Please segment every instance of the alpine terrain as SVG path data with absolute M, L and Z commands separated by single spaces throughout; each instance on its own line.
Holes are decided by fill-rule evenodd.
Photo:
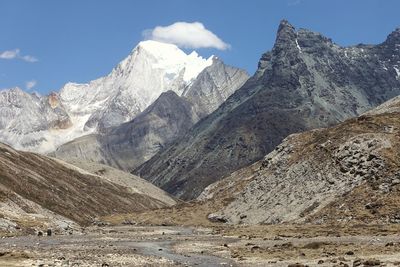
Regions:
M 59 147 L 52 155 L 65 160 L 82 159 L 89 161 L 102 163 L 130 171 L 151 158 L 155 154 L 189 130 L 196 122 L 216 109 L 222 103 L 248 79 L 246 72 L 226 65 L 214 56 L 212 65 L 205 68 L 184 90 L 181 96 L 171 90 L 163 93 L 147 108 L 132 120 L 117 126 L 107 128 L 97 134 L 88 135 L 78 138 Z
M 291 135 L 261 160 L 230 175 L 226 178 L 207 187 L 199 199 L 203 200 L 210 199 L 222 204 L 225 197 L 229 203 L 215 216 L 232 223 L 244 223 L 251 224 L 292 222 L 325 223 L 350 222 L 375 224 L 394 223 L 400 222 L 398 206 L 400 187 L 400 138 L 399 134 L 400 124 L 400 97 L 397 97 L 356 118 L 350 119 L 333 127 L 313 130 L 303 133 Z
M 55 92 L 43 97 L 25 92 L 17 88 L 0 91 L 0 141 L 19 149 L 43 153 L 51 152 L 61 145 L 83 135 L 97 133 L 131 120 L 153 103 L 162 93 L 170 90 L 192 101 L 199 114 L 203 116 L 216 108 L 236 89 L 242 85 L 247 78 L 247 74 L 243 71 L 226 66 L 215 56 L 205 59 L 200 57 L 195 51 L 188 55 L 174 45 L 149 40 L 140 42 L 132 51 L 129 56 L 119 63 L 108 75 L 84 84 L 68 83 L 57 93 Z
M 176 201 L 161 190 L 140 178 L 135 176 L 123 173 L 110 167 L 83 163 L 79 161 L 79 168 L 64 162 L 34 153 L 17 151 L 6 145 L 0 143 L 0 231 L 15 232 L 19 230 L 34 232 L 48 227 L 62 231 L 79 225 L 87 225 L 95 221 L 99 216 L 166 207 L 176 204 Z
M 275 44 L 272 50 L 263 54 L 258 64 L 258 70 L 243 86 L 234 93 L 216 110 L 198 123 L 185 135 L 179 138 L 135 170 L 134 173 L 148 180 L 174 195 L 184 199 L 193 199 L 200 195 L 204 188 L 210 184 L 221 179 L 234 171 L 260 160 L 277 146 L 284 138 L 290 134 L 316 128 L 331 126 L 352 117 L 359 115 L 391 98 L 400 94 L 400 28 L 392 32 L 385 41 L 377 45 L 359 45 L 347 47 L 341 47 L 328 38 L 318 33 L 303 29 L 297 30 L 284 19 L 279 26 Z

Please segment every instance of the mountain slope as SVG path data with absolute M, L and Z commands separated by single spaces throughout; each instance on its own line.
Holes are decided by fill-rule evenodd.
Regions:
M 132 187 L 133 179 L 131 185 L 116 181 L 111 182 L 111 178 L 106 179 L 100 175 L 93 174 L 63 162 L 33 153 L 16 151 L 8 146 L 0 144 L 0 217 L 4 220 L 8 220 L 10 226 L 15 222 L 19 223 L 30 214 L 39 213 L 38 220 L 32 217 L 32 224 L 39 223 L 40 219 L 52 216 L 59 221 L 74 221 L 81 224 L 88 224 L 96 217 L 109 214 L 130 212 L 169 206 L 176 202 L 158 189 L 139 178 L 135 178 L 140 186 Z M 165 195 L 158 199 L 153 194 Z M 10 209 L 16 211 L 11 218 Z M 100 172 L 108 173 L 109 167 Z M 147 185 L 148 190 L 141 190 Z M 147 195 L 150 191 L 153 195 Z
M 333 223 L 342 222 L 385 223 L 398 221 L 398 202 L 400 198 L 400 138 L 399 134 L 400 124 L 400 97 L 398 97 L 357 118 L 350 119 L 334 127 L 309 131 L 304 133 L 291 135 L 272 152 L 251 166 L 243 168 L 224 179 L 207 187 L 199 199 L 220 202 L 229 199 L 228 203 L 218 215 L 232 223 L 264 223 L 297 222 L 304 221 L 316 223 L 328 222 Z
M 183 97 L 193 104 L 196 112 L 201 118 L 211 113 L 219 107 L 223 102 L 246 82 L 249 77 L 245 71 L 231 66 L 225 65 L 222 60 L 221 60 L 214 56 L 212 65 L 205 68 L 190 85 L 187 86 L 182 94 Z
M 151 105 L 142 113 L 130 122 L 109 129 L 102 134 L 90 135 L 82 137 L 60 146 L 52 155 L 65 160 L 78 159 L 94 162 L 98 162 L 123 169 L 128 170 L 136 167 L 150 158 L 164 146 L 187 131 L 198 120 L 198 116 L 193 110 L 192 105 L 187 101 L 181 98 L 175 92 L 169 91 L 164 93 Z
M 41 97 L 34 94 L 27 93 L 18 88 L 0 91 L 0 140 L 10 144 L 17 144 L 21 147 L 34 147 L 40 144 L 43 140 L 42 132 L 50 130 L 63 132 L 72 125 L 71 119 L 64 107 L 60 102 L 57 94 L 53 93 L 45 97 Z
M 67 84 L 60 92 L 60 96 L 64 104 L 73 115 L 82 116 L 86 114 L 90 115 L 84 126 L 88 128 L 94 128 L 98 127 L 102 129 L 117 125 L 130 120 L 153 102 L 163 91 L 172 90 L 180 96 L 184 89 L 203 69 L 212 64 L 212 56 L 207 60 L 198 56 L 196 52 L 187 55 L 175 45 L 151 41 L 143 41 L 135 48 L 129 56 L 125 59 L 107 76 L 93 81 L 88 84 Z
M 272 51 L 265 53 L 260 59 L 257 72 L 223 104 L 213 113 L 195 125 L 189 133 L 139 167 L 133 172 L 177 196 L 188 200 L 197 197 L 205 187 L 236 170 L 260 159 L 269 152 L 289 134 L 309 129 L 329 126 L 362 113 L 399 94 L 400 90 L 400 78 L 397 70 L 400 63 L 400 28 L 390 34 L 384 43 L 377 45 L 359 45 L 351 47 L 340 47 L 324 36 L 304 29 L 297 31 L 286 21 L 282 21 L 279 27 L 275 44 Z
M 211 66 L 216 59 L 212 56 L 208 59 L 201 58 L 195 51 L 188 55 L 174 45 L 152 41 L 142 41 L 132 51 L 129 56 L 119 63 L 108 75 L 84 84 L 68 83 L 57 93 L 42 97 L 32 95 L 14 90 L 1 92 L 0 101 L 0 140 L 18 149 L 44 153 L 54 151 L 58 146 L 81 136 L 102 131 L 109 127 L 116 126 L 131 120 L 159 97 L 161 93 L 170 90 L 182 95 L 184 91 L 206 67 Z
M 214 57 L 212 65 L 205 68 L 192 83 L 187 86 L 180 97 L 172 91 L 162 93 L 158 99 L 133 120 L 115 127 L 111 127 L 98 134 L 94 134 L 78 138 L 61 146 L 52 154 L 58 158 L 69 160 L 74 158 L 107 164 L 125 170 L 132 170 L 149 159 L 155 154 L 178 137 L 182 136 L 189 129 L 201 118 L 213 111 L 248 79 L 247 73 L 239 69 L 225 65 L 222 61 Z

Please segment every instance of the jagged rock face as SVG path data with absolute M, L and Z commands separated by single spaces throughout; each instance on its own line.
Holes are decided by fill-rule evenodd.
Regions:
M 122 124 L 114 128 L 110 128 L 105 132 L 101 134 L 84 136 L 66 144 L 60 147 L 52 154 L 58 158 L 67 159 L 84 159 L 90 161 L 99 162 L 127 170 L 131 170 L 147 160 L 170 142 L 183 134 L 200 118 L 194 110 L 193 105 L 173 92 L 169 91 L 164 93 L 151 105 L 143 112 L 130 122 Z
M 54 129 L 61 129 L 68 128 L 71 124 L 70 117 L 61 103 L 59 103 L 57 94 L 53 93 L 47 97 L 40 97 L 36 95 L 27 93 L 18 88 L 7 90 L 0 91 L 0 139 L 9 144 L 15 144 L 16 147 L 23 148 L 36 147 L 42 140 L 43 136 L 38 136 L 37 133 Z
M 225 65 L 220 59 L 214 57 L 212 65 L 204 69 L 198 76 L 195 81 L 185 88 L 185 90 L 182 95 L 186 99 L 193 104 L 197 114 L 201 117 L 203 117 L 209 114 L 215 110 L 232 94 L 246 82 L 248 78 L 248 74 L 244 71 L 240 69 Z
M 187 86 L 180 98 L 175 92 L 171 91 L 164 93 L 148 108 L 131 121 L 108 129 L 99 134 L 95 134 L 82 137 L 59 147 L 52 155 L 64 159 L 80 158 L 109 165 L 126 170 L 132 170 L 146 161 L 178 137 L 180 137 L 200 119 L 212 112 L 248 79 L 247 73 L 239 69 L 225 65 L 221 60 L 214 58 L 211 66 L 205 68 L 192 83 Z
M 390 34 L 386 41 L 378 45 L 361 45 L 350 47 L 340 47 L 324 36 L 304 29 L 297 31 L 286 21 L 282 21 L 279 27 L 275 45 L 272 50 L 261 57 L 257 72 L 221 106 L 212 114 L 197 124 L 189 133 L 136 169 L 135 173 L 153 182 L 174 195 L 187 199 L 191 199 L 199 195 L 205 187 L 238 169 L 260 159 L 282 141 L 289 134 L 309 129 L 329 126 L 364 112 L 399 94 L 400 90 L 400 80 L 397 69 L 400 63 L 399 30 Z
M 71 220 L 81 224 L 88 224 L 97 217 L 117 213 L 124 213 L 164 207 L 172 205 L 175 201 L 153 185 L 137 177 L 124 177 L 120 173 L 112 171 L 110 167 L 102 167 L 98 170 L 99 174 L 88 172 L 58 160 L 49 158 L 41 155 L 28 152 L 20 152 L 0 143 L 0 215 L 2 223 L 6 220 L 8 225 L 18 224 L 21 228 L 25 226 L 35 227 L 34 223 L 41 224 L 57 223 L 69 224 Z M 2 230 L 3 223 L 0 228 Z
M 397 98 L 394 110 L 385 112 L 380 108 L 375 110 L 375 114 L 368 113 L 357 118 L 348 120 L 334 127 L 322 129 L 291 135 L 273 151 L 259 161 L 232 174 L 226 178 L 206 188 L 200 198 L 204 201 L 223 201 L 230 198 L 229 204 L 215 215 L 231 223 L 244 223 L 248 224 L 294 222 L 338 222 L 354 221 L 366 223 L 377 222 L 388 222 L 398 216 L 398 206 L 394 204 L 399 198 L 400 187 L 399 172 L 400 160 L 399 156 L 400 144 L 398 133 L 400 127 L 399 112 L 400 102 Z M 368 203 L 380 202 L 381 209 L 368 208 Z

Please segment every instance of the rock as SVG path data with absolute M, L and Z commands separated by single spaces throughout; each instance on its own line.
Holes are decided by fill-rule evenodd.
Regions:
M 215 214 L 210 214 L 207 216 L 208 220 L 210 220 L 212 222 L 226 223 L 227 221 L 227 220 L 223 215 Z
M 43 232 L 42 231 L 38 231 L 37 235 L 39 236 L 43 236 Z
M 123 221 L 122 224 L 125 225 L 134 225 L 134 222 L 130 220 L 127 219 Z
M 370 259 L 363 262 L 364 267 L 365 266 L 379 266 L 381 265 L 381 261 L 376 259 Z
M 308 267 L 308 265 L 305 265 L 300 263 L 296 263 L 294 264 L 289 264 L 288 267 Z
M 351 256 L 355 254 L 354 253 L 353 251 L 348 251 L 344 254 Z
M 357 259 L 353 261 L 353 267 L 361 266 L 362 262 L 362 260 L 361 259 Z

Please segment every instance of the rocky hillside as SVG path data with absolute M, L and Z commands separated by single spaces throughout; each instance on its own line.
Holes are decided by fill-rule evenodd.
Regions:
M 225 65 L 221 60 L 214 58 L 211 66 L 205 68 L 198 76 L 195 81 L 185 88 L 181 98 L 174 91 L 163 92 L 156 101 L 131 121 L 115 127 L 108 128 L 99 133 L 78 138 L 59 147 L 52 155 L 65 160 L 78 159 L 102 163 L 126 170 L 132 170 L 146 161 L 177 138 L 183 135 L 199 120 L 213 111 L 247 80 L 248 76 L 244 71 Z
M 293 222 L 333 223 L 342 222 L 383 223 L 396 223 L 400 221 L 398 205 L 400 198 L 400 112 L 400 98 L 398 97 L 359 117 L 347 120 L 334 127 L 309 131 L 304 133 L 291 135 L 273 151 L 251 166 L 241 169 L 222 180 L 207 187 L 199 199 L 228 204 L 211 217 L 234 223 L 245 223 L 249 224 Z
M 128 178 L 111 172 L 109 167 L 99 168 L 94 174 L 63 162 L 33 153 L 16 151 L 8 146 L 0 144 L 0 229 L 20 227 L 32 227 L 41 224 L 46 225 L 50 224 L 62 226 L 70 225 L 72 221 L 82 224 L 87 224 L 93 221 L 96 217 L 109 214 L 130 212 L 169 206 L 176 202 L 160 190 L 140 178 L 131 176 Z M 111 178 L 116 175 L 120 178 Z M 124 182 L 123 179 L 131 182 Z
M 322 35 L 305 29 L 297 30 L 286 21 L 282 21 L 279 27 L 275 44 L 272 50 L 264 54 L 260 59 L 257 72 L 250 79 L 213 113 L 195 125 L 188 134 L 178 140 L 138 168 L 134 172 L 178 197 L 189 199 L 197 197 L 206 186 L 237 170 L 261 159 L 290 134 L 316 128 L 330 126 L 349 118 L 356 116 L 376 106 L 400 93 L 400 77 L 399 73 L 400 59 L 400 28 L 391 33 L 383 43 L 376 45 L 359 45 L 348 47 L 341 47 Z

